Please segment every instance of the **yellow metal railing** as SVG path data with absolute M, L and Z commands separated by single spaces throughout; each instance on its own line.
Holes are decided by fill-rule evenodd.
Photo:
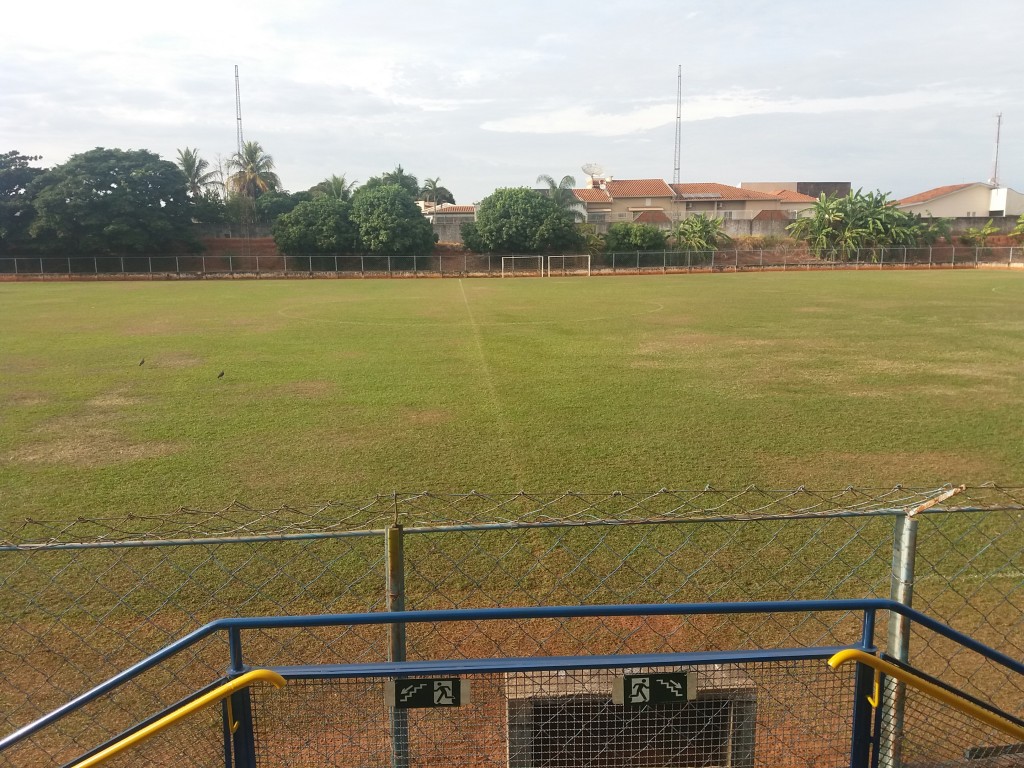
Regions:
M 876 670 L 876 681 L 874 697 L 871 702 L 874 707 L 878 705 L 878 673 L 882 673 L 937 699 L 977 720 L 985 723 L 1019 740 L 1024 741 L 1024 728 L 1003 718 L 976 704 L 897 666 L 868 653 L 855 649 L 845 649 L 833 655 L 828 661 L 829 666 L 834 669 L 842 664 L 853 661 L 872 667 Z
M 187 716 L 227 697 L 239 690 L 247 687 L 256 682 L 267 682 L 278 688 L 285 686 L 285 680 L 281 675 L 269 670 L 253 670 L 242 675 L 167 714 L 154 722 L 114 743 L 101 751 L 73 765 L 72 768 L 90 768 L 136 745 Z M 229 704 L 229 725 L 233 733 L 237 726 L 233 721 Z

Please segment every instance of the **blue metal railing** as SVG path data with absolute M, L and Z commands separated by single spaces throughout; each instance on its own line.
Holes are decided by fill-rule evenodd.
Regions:
M 1019 674 L 1024 675 L 1024 663 L 983 644 L 922 613 L 893 600 L 879 599 L 840 599 L 834 600 L 572 606 L 436 610 L 219 619 L 204 625 L 47 714 L 0 739 L 0 752 L 14 745 L 216 633 L 226 632 L 230 657 L 229 678 L 245 672 L 242 650 L 242 632 L 249 630 L 475 621 L 638 616 L 676 616 L 821 612 L 859 612 L 863 614 L 860 643 L 853 646 L 874 653 L 874 637 L 877 613 L 884 611 L 895 613 Z M 604 656 L 560 657 L 557 663 L 595 666 Z M 778 649 L 771 653 L 798 653 L 799 649 Z M 474 660 L 462 660 L 462 666 L 482 663 Z M 429 662 L 430 669 L 438 669 L 441 662 Z M 747 658 L 758 655 L 756 651 L 744 651 Z M 815 648 L 816 655 L 834 649 Z M 424 666 L 427 662 L 405 662 L 410 665 Z M 541 661 L 532 659 L 532 669 Z M 501 666 L 508 669 L 507 659 Z

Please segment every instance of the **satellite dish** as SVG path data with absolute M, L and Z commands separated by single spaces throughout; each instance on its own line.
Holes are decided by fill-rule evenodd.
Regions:
M 592 177 L 596 177 L 603 176 L 604 172 L 603 168 L 598 163 L 587 163 L 582 166 L 582 171 Z

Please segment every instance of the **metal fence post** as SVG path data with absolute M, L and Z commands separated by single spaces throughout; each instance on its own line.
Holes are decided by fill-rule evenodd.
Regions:
M 963 491 L 964 485 L 946 491 L 911 510 L 895 519 L 890 598 L 912 608 L 919 514 Z M 881 708 L 878 714 L 882 718 L 879 751 L 879 768 L 900 768 L 902 761 L 901 755 L 905 698 L 905 684 L 887 677 L 883 686 Z M 886 649 L 888 655 L 900 662 L 909 662 L 910 621 L 901 614 L 890 613 Z
M 231 695 L 228 699 L 228 705 L 224 707 L 223 713 L 227 718 L 225 734 L 230 733 L 234 756 L 234 768 L 256 768 L 256 754 L 252 720 L 250 688 L 244 688 Z M 241 631 L 237 628 L 230 628 L 228 632 L 229 655 L 230 659 L 229 675 L 233 677 L 245 673 L 241 642 Z
M 395 494 L 395 523 L 385 531 L 387 569 L 386 606 L 387 611 L 405 611 L 404 556 L 403 528 L 398 521 L 397 494 Z M 407 768 L 409 760 L 408 737 L 408 712 L 404 709 L 391 708 L 391 768 Z M 405 661 L 406 655 L 406 626 L 400 622 L 389 625 L 389 642 L 388 657 L 391 662 Z
M 908 607 L 912 605 L 918 522 L 917 518 L 912 512 L 895 519 L 890 597 Z M 879 714 L 882 719 L 879 764 L 880 768 L 898 768 L 902 765 L 901 754 L 903 735 L 903 720 L 905 700 L 905 683 L 886 677 L 884 684 L 881 709 Z M 891 613 L 889 619 L 886 652 L 895 659 L 904 662 L 909 661 L 909 622 L 902 614 Z
M 850 757 L 850 768 L 871 768 L 871 748 L 873 739 L 872 714 L 872 707 L 868 700 L 872 695 L 874 680 L 874 670 L 865 664 L 857 663 L 855 676 L 853 718 Z

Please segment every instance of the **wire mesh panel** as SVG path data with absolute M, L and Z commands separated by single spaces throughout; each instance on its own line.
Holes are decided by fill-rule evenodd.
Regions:
M 923 515 L 918 536 L 914 607 L 942 619 L 955 628 L 1017 659 L 1024 658 L 1024 531 L 1021 509 L 1008 509 L 981 514 L 943 513 Z M 1024 718 L 1024 679 L 986 662 L 981 656 L 916 627 L 911 642 L 911 657 L 916 666 L 968 692 L 994 702 L 1011 713 Z
M 1018 768 L 1024 764 L 1024 745 L 1006 733 L 971 716 L 946 703 L 908 686 L 906 694 L 902 733 L 897 744 L 897 756 L 904 768 L 921 768 L 933 766 L 973 768 Z
M 253 690 L 258 766 L 361 766 L 379 768 L 449 765 L 512 768 L 686 768 L 841 765 L 848 761 L 852 704 L 852 675 L 831 673 L 823 660 L 796 661 L 711 665 L 688 668 L 697 677 L 695 700 L 637 706 L 613 703 L 612 692 L 616 676 L 679 672 L 680 667 L 648 667 L 623 670 L 583 669 L 470 674 L 461 677 L 470 684 L 471 702 L 458 707 L 398 710 L 386 706 L 384 678 L 307 679 L 290 681 L 284 691 Z
M 139 744 L 104 760 L 102 764 L 105 768 L 131 768 L 137 766 L 159 768 L 225 768 L 225 732 L 221 706 L 215 705 L 191 715 L 187 718 L 155 734 Z
M 506 605 L 611 604 L 888 596 L 891 576 L 891 519 L 868 516 L 847 518 L 749 520 L 740 525 L 728 520 L 655 524 L 584 525 L 523 530 L 421 531 L 407 535 L 405 567 L 406 605 L 410 609 L 488 607 Z M 544 653 L 640 652 L 646 636 L 661 642 L 666 650 L 747 648 L 834 643 L 843 630 L 844 616 L 794 615 L 786 616 L 708 617 L 684 624 L 645 619 L 635 622 L 605 620 L 559 632 L 549 628 L 542 634 L 521 637 L 503 630 L 494 644 L 484 641 L 494 631 L 483 626 L 475 633 L 448 633 L 437 627 L 417 627 L 409 633 L 409 658 L 435 658 L 438 652 L 492 656 L 499 647 Z
M 37 520 L 0 523 L 0 735 L 12 732 L 206 622 L 220 617 L 377 611 L 398 597 L 408 609 L 649 602 L 685 602 L 888 596 L 894 577 L 894 525 L 950 489 L 718 489 L 710 488 L 628 493 L 396 493 L 299 509 L 254 510 L 238 503 L 220 511 L 179 510 L 167 515 Z M 913 606 L 1018 659 L 1024 652 L 1024 488 L 972 487 L 919 516 Z M 761 648 L 849 643 L 856 616 L 818 613 L 792 615 L 615 618 L 586 621 L 537 621 L 531 625 L 409 626 L 405 654 L 412 659 Z M 226 671 L 223 647 L 190 654 L 37 736 L 39 755 L 63 756 L 188 694 Z M 388 659 L 390 644 L 386 626 L 255 631 L 246 635 L 246 656 L 269 665 L 367 662 Z M 908 662 L 982 697 L 989 693 L 1007 710 L 1024 715 L 1023 683 L 934 635 L 914 629 Z M 384 545 L 385 527 L 403 525 L 404 559 L 389 563 Z M 7 749 L 0 753 L 0 765 L 25 764 Z

